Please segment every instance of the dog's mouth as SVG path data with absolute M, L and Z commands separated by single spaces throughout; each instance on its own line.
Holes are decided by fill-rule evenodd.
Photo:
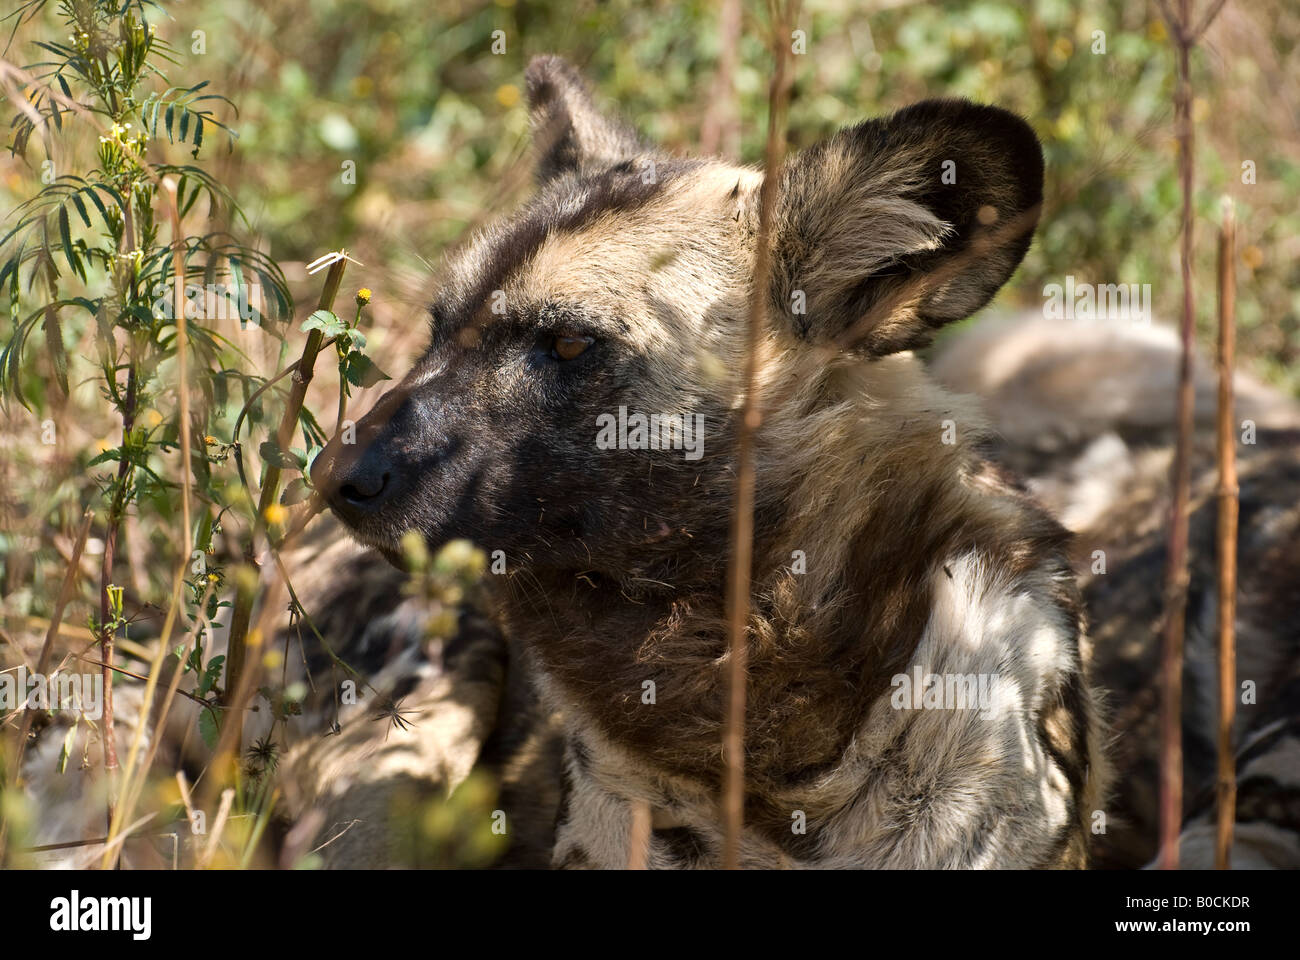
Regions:
M 339 516 L 337 511 L 331 511 L 352 539 L 358 544 L 379 554 L 393 566 L 400 570 L 409 572 L 409 566 L 399 540 L 395 540 L 382 532 L 365 529 L 369 525 L 357 526 L 348 522 L 346 518 Z
M 401 550 L 395 549 L 386 543 L 372 543 L 368 544 L 379 553 L 394 567 L 404 572 L 409 572 L 409 569 L 405 555 Z

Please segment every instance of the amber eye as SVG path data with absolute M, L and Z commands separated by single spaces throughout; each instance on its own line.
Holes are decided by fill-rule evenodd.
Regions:
M 556 335 L 553 339 L 553 343 L 551 352 L 553 357 L 558 360 L 573 360 L 585 351 L 593 343 L 593 338 L 584 336 L 574 336 Z

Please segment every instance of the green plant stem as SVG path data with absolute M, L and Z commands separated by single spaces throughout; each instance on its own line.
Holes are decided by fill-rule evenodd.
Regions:
M 123 455 L 119 462 L 116 484 L 109 511 L 101 571 L 100 600 L 100 639 L 103 685 L 103 709 L 101 731 L 103 745 L 105 774 L 108 782 L 107 829 L 111 831 L 116 803 L 117 777 L 119 765 L 116 748 L 113 694 L 113 673 L 115 624 L 110 622 L 109 595 L 116 542 L 126 504 L 126 493 L 131 467 L 130 457 L 127 453 L 130 436 L 134 428 L 137 394 L 137 377 L 133 346 L 130 353 L 126 392 L 122 412 L 122 439 Z
M 240 689 L 247 653 L 247 637 L 257 591 L 254 585 L 238 587 L 232 618 L 226 664 L 225 706 L 232 707 Z M 287 404 L 276 434 L 276 442 L 280 449 L 287 449 L 296 429 L 307 391 L 314 374 L 314 366 L 324 340 L 323 331 L 317 329 L 310 332 L 294 371 Z M 258 541 L 264 535 L 270 545 L 273 531 L 268 526 L 267 512 L 277 499 L 282 468 L 268 463 L 260 494 L 247 559 L 254 569 L 258 567 L 256 555 Z M 330 265 L 317 309 L 332 310 L 347 262 L 345 257 Z M 238 712 L 231 710 L 228 721 L 239 725 L 234 732 L 235 751 L 237 756 L 242 744 L 242 718 Z

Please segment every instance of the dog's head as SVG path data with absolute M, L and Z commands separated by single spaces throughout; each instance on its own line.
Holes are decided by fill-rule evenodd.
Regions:
M 479 235 L 447 265 L 445 281 L 432 307 L 432 342 L 416 365 L 356 426 L 354 444 L 336 437 L 317 460 L 312 478 L 335 512 L 364 540 L 394 554 L 404 532 L 415 529 L 433 543 L 462 536 L 525 563 L 616 572 L 647 568 L 650 558 L 706 549 L 727 522 L 733 489 L 734 441 L 759 222 L 761 172 L 714 159 L 680 159 L 661 153 L 597 110 L 577 73 L 561 59 L 545 56 L 528 66 L 527 87 L 537 151 L 537 194 L 520 212 Z M 772 224 L 772 270 L 762 354 L 769 368 L 830 345 L 865 361 L 922 345 L 940 325 L 968 316 L 991 298 L 1024 256 L 1040 202 L 1043 172 L 1040 145 L 1024 121 L 995 107 L 931 100 L 845 129 L 789 159 L 781 171 Z

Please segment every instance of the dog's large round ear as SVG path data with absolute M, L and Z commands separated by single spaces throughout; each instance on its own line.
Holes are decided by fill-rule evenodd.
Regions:
M 845 129 L 794 157 L 783 167 L 773 223 L 772 306 L 799 339 L 843 345 L 875 357 L 924 345 L 939 326 L 966 317 L 986 304 L 1008 279 L 1027 251 L 1042 201 L 1043 162 L 1040 144 L 1027 123 L 1008 111 L 959 100 L 931 100 Z
M 538 56 L 530 62 L 525 75 L 533 138 L 537 155 L 537 181 L 542 184 L 566 173 L 593 173 L 644 154 L 649 150 L 626 123 L 606 116 L 597 109 L 580 74 L 562 58 L 555 56 Z

